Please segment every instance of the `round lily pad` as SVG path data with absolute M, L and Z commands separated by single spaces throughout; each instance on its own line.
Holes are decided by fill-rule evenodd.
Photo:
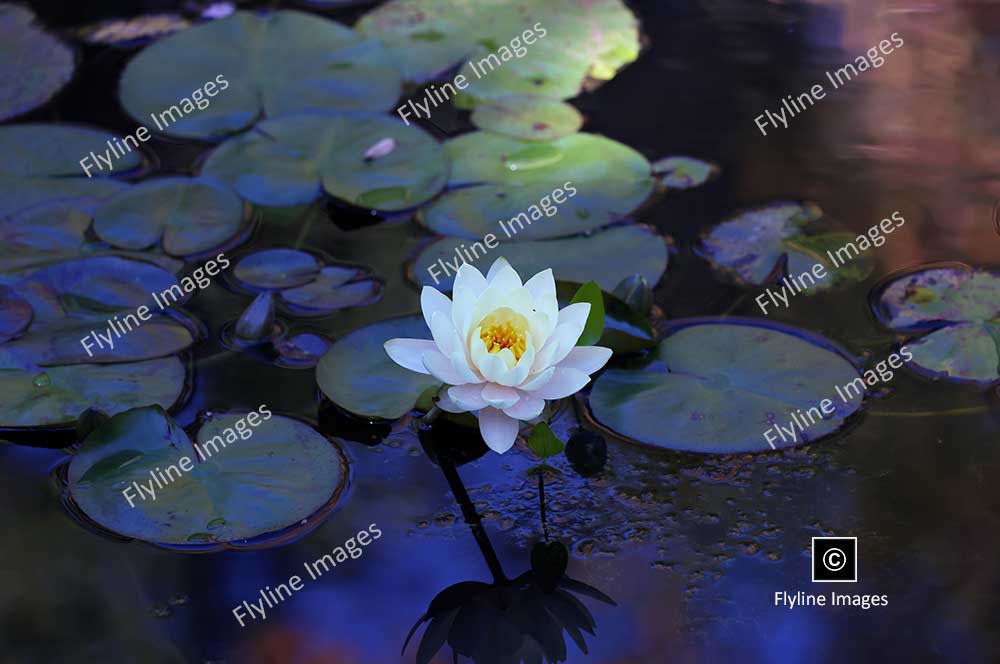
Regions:
M 163 251 L 175 256 L 195 255 L 221 246 L 234 238 L 243 228 L 246 217 L 243 202 L 231 189 L 219 183 L 187 178 L 165 178 L 145 181 L 109 199 L 96 212 L 94 218 L 94 230 L 101 239 L 117 247 L 135 250 L 147 249 L 162 242 Z
M 477 105 L 471 116 L 472 123 L 480 129 L 521 140 L 536 141 L 552 141 L 577 132 L 583 124 L 583 116 L 570 104 L 544 97 L 525 95 L 510 95 L 483 102 Z
M 167 134 L 191 137 L 215 137 L 247 129 L 263 117 L 274 117 L 311 109 L 358 111 L 386 111 L 396 102 L 401 90 L 401 79 L 378 40 L 366 39 L 350 29 L 325 18 L 300 12 L 286 10 L 264 13 L 238 11 L 225 18 L 187 29 L 155 42 L 134 58 L 124 71 L 120 85 L 121 102 L 127 111 L 151 130 L 161 130 L 149 114 L 171 114 L 160 125 Z
M 71 496 L 87 516 L 114 533 L 150 542 L 172 545 L 217 545 L 243 541 L 299 524 L 339 497 L 346 483 L 346 468 L 340 450 L 315 430 L 298 420 L 271 414 L 265 407 L 250 413 L 225 413 L 211 416 L 198 431 L 195 441 L 158 407 L 131 409 L 104 422 L 88 436 L 69 464 L 68 480 Z
M 702 319 L 677 323 L 653 354 L 656 361 L 640 370 L 609 369 L 596 379 L 589 399 L 595 420 L 617 433 L 643 443 L 676 450 L 723 453 L 767 451 L 772 449 L 764 433 L 779 424 L 787 433 L 782 439 L 773 428 L 771 439 L 775 448 L 787 447 L 821 438 L 841 428 L 846 418 L 860 408 L 862 396 L 847 390 L 847 402 L 838 395 L 837 389 L 861 378 L 857 367 L 823 339 L 786 326 L 741 321 Z M 806 415 L 816 421 L 802 429 L 793 425 L 793 412 L 799 419 Z M 833 402 L 824 409 L 833 415 L 816 412 L 825 398 Z
M 259 289 L 285 289 L 304 285 L 316 279 L 322 267 L 320 261 L 310 253 L 298 250 L 278 248 L 258 251 L 241 258 L 233 269 L 233 275 L 242 285 L 254 290 Z
M 682 156 L 673 156 L 658 160 L 652 164 L 653 173 L 657 175 L 662 184 L 671 189 L 682 190 L 700 186 L 718 174 L 719 169 L 716 165 L 690 157 Z
M 384 343 L 392 338 L 431 339 L 431 334 L 422 316 L 408 316 L 383 321 L 355 330 L 336 341 L 317 366 L 317 381 L 320 388 L 329 399 L 349 412 L 371 418 L 396 419 L 413 409 L 421 394 L 441 384 L 432 376 L 414 372 L 401 367 L 390 359 L 384 348 Z
M 862 280 L 872 273 L 874 263 L 870 253 L 865 253 L 873 246 L 866 235 L 857 236 L 844 232 L 807 234 L 805 228 L 823 215 L 815 205 L 786 202 L 745 212 L 714 227 L 703 238 L 699 251 L 714 267 L 741 283 L 759 286 L 786 276 L 798 276 L 807 272 L 811 274 L 805 281 L 807 294 Z M 813 286 L 814 268 L 818 263 L 825 268 L 825 276 L 816 278 Z M 835 265 L 831 255 L 839 256 Z
M 11 289 L 5 286 L 0 286 L 0 343 L 5 342 L 23 332 L 31 322 L 33 315 L 33 311 L 30 304 Z
M 633 274 L 640 273 L 651 284 L 657 284 L 667 268 L 668 252 L 666 240 L 652 229 L 641 225 L 628 225 L 608 229 L 586 236 L 534 241 L 502 241 L 496 249 L 481 253 L 478 247 L 474 250 L 478 257 L 472 264 L 485 272 L 497 257 L 504 256 L 521 275 L 531 275 L 551 267 L 556 279 L 583 283 L 590 280 L 596 281 L 603 290 L 610 292 L 619 282 Z M 466 238 L 444 237 L 426 246 L 413 262 L 412 273 L 415 280 L 420 286 L 432 286 L 441 290 L 450 290 L 465 253 L 473 244 Z
M 0 7 L 0 120 L 4 120 L 27 112 L 47 102 L 71 79 L 74 69 L 74 54 L 69 48 L 36 24 L 34 13 L 18 5 L 2 3 Z
M 449 184 L 453 187 L 419 213 L 422 223 L 439 234 L 479 240 L 492 232 L 502 241 L 510 237 L 517 240 L 554 238 L 577 234 L 607 225 L 626 217 L 643 203 L 654 189 L 649 161 L 631 148 L 601 136 L 579 133 L 555 141 L 529 143 L 486 132 L 473 132 L 448 141 L 445 146 L 453 164 Z
M 964 382 L 988 384 L 1000 379 L 1000 275 L 959 264 L 946 264 L 916 271 L 893 279 L 877 291 L 876 310 L 882 323 L 892 329 L 905 332 L 928 333 L 905 344 L 914 357 L 907 365 L 930 376 Z
M 302 286 L 281 291 L 281 300 L 301 315 L 324 315 L 338 309 L 370 303 L 377 298 L 381 290 L 381 285 L 378 281 L 368 278 L 367 274 L 357 269 L 339 266 L 328 266 L 323 268 L 315 280 Z
M 184 364 L 177 356 L 146 361 L 105 365 L 84 364 L 50 367 L 40 370 L 31 370 L 0 368 L 0 392 L 5 396 L 0 402 L 0 428 L 29 428 L 73 425 L 81 412 L 91 407 L 112 415 L 135 407 L 157 404 L 166 409 L 172 408 L 184 395 L 187 372 Z
M 230 139 L 213 152 L 204 165 L 203 174 L 230 184 L 246 199 L 260 205 L 285 206 L 309 203 L 325 192 L 350 204 L 375 210 L 396 211 L 414 207 L 430 199 L 445 185 L 449 168 L 447 155 L 441 145 L 424 131 L 386 116 L 365 113 L 324 114 L 311 113 L 288 116 L 263 122 L 252 132 Z
M 609 80 L 618 69 L 636 59 L 640 48 L 637 20 L 621 0 L 552 0 L 519 4 L 515 12 L 505 0 L 392 0 L 367 13 L 356 25 L 359 32 L 382 39 L 397 65 L 409 81 L 426 81 L 460 63 L 470 87 L 461 94 L 479 99 L 494 98 L 511 94 L 532 94 L 560 99 L 576 96 L 586 79 Z

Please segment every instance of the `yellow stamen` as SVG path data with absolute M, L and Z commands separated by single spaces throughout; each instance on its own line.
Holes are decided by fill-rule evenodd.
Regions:
M 526 352 L 527 338 L 529 327 L 527 319 L 522 315 L 507 307 L 503 307 L 493 311 L 480 322 L 480 337 L 484 343 L 489 353 L 499 353 L 505 349 L 510 349 L 516 362 Z

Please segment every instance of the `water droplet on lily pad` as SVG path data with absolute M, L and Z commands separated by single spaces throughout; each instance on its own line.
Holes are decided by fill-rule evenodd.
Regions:
M 207 523 L 206 528 L 209 530 L 215 530 L 223 527 L 227 524 L 226 520 L 222 517 L 217 518 L 213 519 Z
M 195 543 L 207 543 L 214 542 L 218 539 L 213 534 L 209 533 L 192 533 L 187 539 L 188 542 Z
M 48 387 L 51 383 L 51 378 L 47 373 L 43 372 L 34 376 L 32 380 L 33 384 L 37 387 Z

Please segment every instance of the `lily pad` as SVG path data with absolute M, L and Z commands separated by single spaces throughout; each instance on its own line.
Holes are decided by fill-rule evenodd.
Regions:
M 317 366 L 317 381 L 324 394 L 337 405 L 354 414 L 370 418 L 397 419 L 413 409 L 422 393 L 441 384 L 433 376 L 421 374 L 402 368 L 390 359 L 384 348 L 384 342 L 394 338 L 431 339 L 430 331 L 423 318 L 417 315 L 386 320 L 356 330 L 337 340 Z
M 258 251 L 241 258 L 233 269 L 233 275 L 240 284 L 251 289 L 285 289 L 304 285 L 314 280 L 319 276 L 322 265 L 318 259 L 310 253 L 298 250 L 279 248 Z
M 596 379 L 589 399 L 594 418 L 615 432 L 640 442 L 676 450 L 722 453 L 768 451 L 772 448 L 763 433 L 775 425 L 791 428 L 793 412 L 800 417 L 811 408 L 819 408 L 824 398 L 833 402 L 825 409 L 833 413 L 783 439 L 772 432 L 772 442 L 777 449 L 816 440 L 837 431 L 849 416 L 860 408 L 862 397 L 850 391 L 846 403 L 838 394 L 837 389 L 861 377 L 857 368 L 826 341 L 790 327 L 745 321 L 701 319 L 677 323 L 653 354 L 656 361 L 641 370 L 609 369 Z
M 68 47 L 37 25 L 32 12 L 18 5 L 2 3 L 0 7 L 0 120 L 5 120 L 27 112 L 49 101 L 72 77 L 74 69 L 74 54 Z
M 666 240 L 652 229 L 641 225 L 628 225 L 611 228 L 586 236 L 534 241 L 501 241 L 497 248 L 482 254 L 476 249 L 477 259 L 471 263 L 482 271 L 486 271 L 497 257 L 504 256 L 521 275 L 530 275 L 551 267 L 556 279 L 583 283 L 593 278 L 605 291 L 611 291 L 622 279 L 639 272 L 652 284 L 658 283 L 667 268 L 668 252 Z M 413 279 L 421 286 L 429 285 L 442 290 L 450 290 L 465 253 L 473 244 L 465 238 L 444 237 L 426 246 L 417 257 L 412 268 Z
M 864 279 L 872 272 L 874 263 L 870 253 L 865 253 L 872 245 L 866 235 L 857 236 L 844 232 L 832 232 L 813 235 L 805 233 L 806 226 L 823 216 L 821 210 L 812 204 L 776 203 L 765 207 L 745 212 L 716 226 L 704 236 L 699 251 L 715 268 L 734 278 L 738 282 L 758 286 L 783 277 L 809 273 L 804 291 L 808 294 Z M 816 278 L 813 286 L 814 267 L 818 264 L 825 268 L 825 276 Z M 851 257 L 846 263 L 839 258 L 836 265 L 830 256 L 835 255 Z M 854 245 L 859 251 L 853 252 L 847 243 Z M 837 252 L 848 246 L 846 252 Z
M 635 60 L 640 48 L 637 20 L 621 0 L 550 0 L 519 3 L 515 12 L 504 0 L 392 0 L 367 13 L 356 25 L 359 32 L 382 39 L 407 80 L 423 82 L 463 62 L 462 73 L 470 83 L 462 95 L 482 99 L 514 94 L 533 94 L 559 99 L 574 97 L 587 79 L 608 80 L 623 66 Z
M 187 434 L 158 407 L 132 409 L 107 420 L 88 436 L 69 464 L 68 480 L 72 498 L 85 514 L 102 526 L 120 535 L 155 543 L 174 545 L 220 544 L 241 541 L 282 530 L 312 516 L 341 494 L 347 478 L 339 449 L 308 425 L 290 418 L 261 412 L 214 414 L 197 432 L 195 448 Z M 151 483 L 160 472 L 165 481 Z M 132 503 L 122 494 L 127 490 Z
M 29 428 L 73 425 L 80 413 L 91 407 L 111 415 L 136 407 L 157 404 L 166 409 L 172 408 L 184 395 L 187 370 L 179 357 L 173 356 L 149 361 L 106 365 L 90 365 L 86 364 L 50 367 L 42 371 L 0 368 L 0 392 L 5 396 L 0 403 L 0 428 Z
M 263 122 L 252 132 L 230 139 L 213 152 L 204 165 L 203 174 L 230 184 L 244 198 L 260 205 L 285 206 L 309 203 L 325 192 L 350 204 L 383 211 L 396 211 L 411 208 L 429 200 L 445 185 L 449 168 L 447 156 L 441 145 L 424 131 L 382 115 L 361 113 L 327 114 L 310 113 L 293 115 Z M 394 148 L 388 153 L 372 156 L 372 147 L 389 145 L 389 138 Z
M 7 286 L 0 286 L 0 344 L 17 336 L 27 328 L 33 317 L 33 311 L 30 304 Z
M 653 173 L 657 175 L 662 184 L 671 189 L 683 190 L 699 186 L 716 176 L 720 170 L 715 164 L 684 156 L 673 156 L 658 160 L 652 164 Z
M 583 133 L 575 134 L 550 142 L 528 143 L 486 132 L 473 132 L 448 141 L 445 146 L 452 161 L 452 171 L 448 184 L 453 187 L 419 213 L 420 221 L 439 234 L 479 240 L 492 232 L 502 241 L 510 237 L 520 240 L 562 237 L 592 230 L 625 218 L 645 201 L 654 189 L 650 165 L 642 155 L 626 146 L 601 136 Z
M 127 112 L 151 129 L 160 129 L 149 114 L 171 113 L 161 131 L 173 135 L 204 138 L 221 136 L 249 128 L 262 117 L 275 117 L 306 110 L 385 111 L 395 103 L 401 91 L 401 79 L 378 40 L 366 39 L 350 29 L 325 18 L 296 11 L 283 10 L 267 13 L 239 11 L 225 18 L 196 26 L 155 42 L 140 53 L 126 67 L 120 83 L 120 98 Z
M 956 381 L 988 384 L 1000 379 L 1000 277 L 995 273 L 976 269 L 960 264 L 947 264 L 919 270 L 894 279 L 878 290 L 876 309 L 881 322 L 891 329 L 906 332 L 929 333 L 905 344 L 914 357 L 908 365 L 925 374 Z
M 218 183 L 186 178 L 165 178 L 145 181 L 109 199 L 97 211 L 94 218 L 94 231 L 103 240 L 117 247 L 135 250 L 146 249 L 162 243 L 163 250 L 170 255 L 185 256 L 195 255 L 221 246 L 234 238 L 244 226 L 246 217 L 242 201 L 231 189 Z
M 536 141 L 552 141 L 577 132 L 583 124 L 583 116 L 571 105 L 560 101 L 538 96 L 524 95 L 511 95 L 484 102 L 477 105 L 471 116 L 472 123 L 480 129 L 521 140 Z
M 91 165 L 92 177 L 88 178 L 79 162 L 93 152 L 104 157 L 108 148 L 107 141 L 121 141 L 121 137 L 99 130 L 70 125 L 48 124 L 20 124 L 0 127 L 0 154 L 17 155 L 17 159 L 8 159 L 0 163 L 0 216 L 5 216 L 26 208 L 57 199 L 88 197 L 99 199 L 106 198 L 126 188 L 125 184 L 99 176 L 128 174 L 143 166 L 143 159 L 137 152 L 128 152 L 120 159 L 112 159 L 113 170 L 101 172 Z
M 325 315 L 335 310 L 369 303 L 378 297 L 382 285 L 357 269 L 337 266 L 327 266 L 322 269 L 318 277 L 309 284 L 281 291 L 281 300 L 288 306 L 301 315 Z

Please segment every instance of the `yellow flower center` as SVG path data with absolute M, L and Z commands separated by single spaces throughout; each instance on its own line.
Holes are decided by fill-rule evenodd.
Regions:
M 516 361 L 520 360 L 526 349 L 529 326 L 527 319 L 522 315 L 507 307 L 503 307 L 493 311 L 480 322 L 480 337 L 489 353 L 499 353 L 505 349 L 510 349 Z

